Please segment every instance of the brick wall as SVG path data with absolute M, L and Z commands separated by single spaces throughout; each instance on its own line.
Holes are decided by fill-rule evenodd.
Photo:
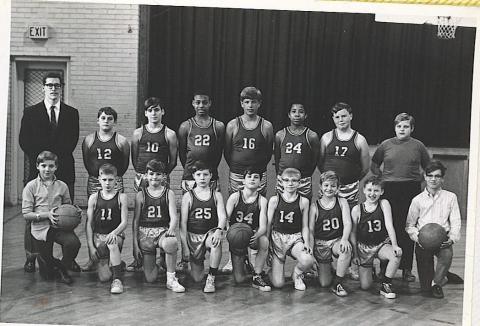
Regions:
M 86 205 L 86 183 L 87 173 L 83 165 L 81 151 L 81 144 L 85 136 L 97 129 L 96 116 L 98 109 L 103 106 L 112 106 L 118 113 L 117 131 L 130 140 L 136 124 L 138 39 L 139 13 L 139 5 L 47 2 L 40 1 L 12 0 L 11 54 L 14 58 L 18 56 L 47 57 L 68 57 L 67 104 L 78 108 L 80 116 L 80 139 L 74 154 L 76 165 L 77 182 L 75 191 L 77 204 Z M 27 27 L 34 24 L 48 25 L 49 39 L 44 41 L 28 39 Z M 132 193 L 133 173 L 131 167 L 125 177 L 126 191 Z M 20 150 L 18 137 L 10 141 L 16 150 Z M 134 196 L 129 196 L 131 201 Z

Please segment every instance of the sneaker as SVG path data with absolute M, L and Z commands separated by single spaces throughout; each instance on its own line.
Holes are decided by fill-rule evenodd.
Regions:
M 230 258 L 227 263 L 222 267 L 221 272 L 226 273 L 231 273 L 233 270 L 232 262 Z
M 81 267 L 81 271 L 84 272 L 88 272 L 95 271 L 97 266 L 96 265 L 92 260 L 89 260 L 85 265 Z
M 261 275 L 254 275 L 252 279 L 252 287 L 253 287 L 260 290 L 260 291 L 267 292 L 271 291 L 271 287 L 262 279 Z
M 262 271 L 260 275 L 260 276 L 265 283 L 269 286 L 272 287 L 272 284 L 267 272 L 263 271 Z
M 135 260 L 131 263 L 131 264 L 126 267 L 126 271 L 129 272 L 139 272 L 143 271 L 143 268 L 142 263 Z
M 31 261 L 29 261 L 27 260 L 24 265 L 24 271 L 28 273 L 34 273 L 36 270 L 35 264 L 35 260 Z
M 170 277 L 172 278 L 168 278 L 166 283 L 166 287 L 174 292 L 179 293 L 185 292 L 185 288 L 179 283 L 177 278 L 175 277 Z
M 411 270 L 406 269 L 402 271 L 402 279 L 407 282 L 415 282 L 416 278 L 415 275 L 412 274 Z
M 447 283 L 452 284 L 463 284 L 464 282 L 464 280 L 458 275 L 454 273 L 448 272 L 447 273 L 446 277 L 447 279 Z
M 382 283 L 380 291 L 380 294 L 384 296 L 385 298 L 390 299 L 395 299 L 396 297 L 396 293 L 390 288 L 392 287 L 391 283 Z
M 431 288 L 431 293 L 434 298 L 438 298 L 439 299 L 444 298 L 444 296 L 443 291 L 441 286 L 437 284 L 434 284 Z
M 121 280 L 119 279 L 115 279 L 112 281 L 111 288 L 110 292 L 113 294 L 118 294 L 123 293 L 123 285 Z
M 349 268 L 348 274 L 352 280 L 359 280 L 358 267 L 359 266 L 352 266 L 352 264 Z
M 341 283 L 337 283 L 336 285 L 331 288 L 333 289 L 331 289 L 334 294 L 340 297 L 344 297 L 348 295 L 348 293 L 343 287 Z
M 176 270 L 176 271 L 181 272 L 187 272 L 188 270 L 188 263 L 190 262 L 183 260 L 181 260 L 181 261 L 177 263 Z
M 292 274 L 292 278 L 294 281 L 294 285 L 295 289 L 301 291 L 305 291 L 306 287 L 304 282 L 303 281 L 303 273 L 299 273 L 299 274 L 295 272 L 295 268 Z
M 205 285 L 203 292 L 208 293 L 214 293 L 215 291 L 215 276 L 208 274 L 207 277 Z

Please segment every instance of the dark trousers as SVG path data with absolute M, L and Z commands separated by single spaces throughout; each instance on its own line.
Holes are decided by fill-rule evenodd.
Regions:
M 24 240 L 24 247 L 27 261 L 32 261 L 34 262 L 37 255 L 35 251 L 33 237 L 31 234 L 31 223 L 30 221 L 26 221 L 25 227 Z
M 389 201 L 392 209 L 392 218 L 398 244 L 401 248 L 403 253 L 399 268 L 403 270 L 411 270 L 412 268 L 414 251 L 414 243 L 405 230 L 406 220 L 408 212 L 412 199 L 421 192 L 421 183 L 414 181 L 408 181 L 404 182 L 386 182 L 384 188 L 384 193 L 383 197 Z
M 39 271 L 42 277 L 49 279 L 52 278 L 54 269 L 58 268 L 66 271 L 66 266 L 71 266 L 79 251 L 81 244 L 76 234 L 72 231 L 64 231 L 54 228 L 50 228 L 48 232 L 46 241 L 38 240 L 32 237 L 35 249 L 38 253 Z M 54 241 L 62 246 L 62 251 L 63 257 L 61 261 L 58 260 L 53 257 L 53 247 Z
M 453 250 L 452 246 L 447 247 L 434 252 L 423 249 L 416 244 L 415 248 L 417 267 L 420 284 L 422 291 L 428 291 L 431 287 L 432 279 L 436 284 L 440 284 L 445 277 L 451 265 L 453 256 Z M 436 268 L 434 268 L 434 256 L 437 256 L 437 263 Z

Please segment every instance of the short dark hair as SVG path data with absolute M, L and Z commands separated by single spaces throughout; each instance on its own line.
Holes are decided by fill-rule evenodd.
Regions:
M 401 113 L 397 115 L 394 120 L 394 126 L 403 121 L 409 121 L 411 128 L 414 128 L 415 124 L 415 120 L 414 117 L 406 113 Z
M 160 108 L 164 110 L 164 107 L 162 106 L 160 98 L 154 97 L 150 97 L 146 99 L 144 103 L 144 110 L 146 110 L 151 107 L 159 106 Z
M 113 165 L 109 163 L 104 163 L 106 164 L 101 165 L 99 169 L 99 175 L 102 174 L 109 175 L 113 175 L 117 176 L 117 168 Z
M 240 97 L 241 101 L 248 99 L 257 100 L 261 102 L 262 100 L 262 94 L 260 90 L 255 87 L 251 86 L 250 86 L 243 88 L 240 94 Z
M 351 107 L 349 104 L 342 102 L 337 102 L 331 109 L 331 113 L 334 114 L 344 109 L 347 110 L 351 115 L 353 112 Z
M 44 75 L 42 80 L 44 85 L 46 82 L 47 78 L 56 78 L 60 80 L 60 84 L 64 85 L 63 84 L 63 78 L 60 73 L 54 72 L 49 72 Z
M 248 167 L 244 170 L 243 175 L 244 179 L 247 175 L 258 174 L 260 175 L 260 181 L 262 178 L 262 172 L 259 168 L 253 167 Z
M 201 89 L 197 89 L 193 91 L 192 98 L 194 98 L 196 96 L 207 96 L 210 101 L 211 101 L 210 91 L 209 93 L 208 91 Z
M 149 161 L 146 166 L 146 171 L 148 172 L 149 170 L 153 172 L 160 173 L 166 173 L 166 167 L 165 163 L 157 159 L 153 159 Z
M 212 170 L 211 167 L 204 162 L 199 160 L 194 163 L 190 169 L 190 170 L 192 174 L 198 171 L 203 170 L 209 170 L 211 174 Z
M 103 112 L 106 115 L 112 115 L 114 119 L 115 123 L 117 120 L 117 112 L 111 107 L 103 107 L 98 110 L 97 118 L 99 118 Z
M 56 166 L 58 166 L 58 158 L 56 154 L 52 152 L 48 151 L 43 151 L 37 156 L 36 161 L 36 163 L 37 165 L 47 160 L 52 160 L 54 161 Z
M 447 169 L 439 160 L 434 160 L 430 161 L 425 168 L 425 174 L 428 174 L 434 171 L 439 170 L 441 171 L 442 177 L 444 176 Z
M 381 189 L 384 189 L 384 181 L 379 177 L 374 175 L 369 177 L 365 180 L 363 188 L 364 187 L 365 187 L 370 183 L 375 186 L 380 186 Z

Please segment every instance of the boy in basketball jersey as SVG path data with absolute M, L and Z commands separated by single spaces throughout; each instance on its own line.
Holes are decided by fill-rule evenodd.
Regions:
M 215 292 L 215 277 L 218 271 L 218 267 L 221 259 L 222 251 L 221 241 L 223 236 L 223 231 L 226 225 L 226 218 L 225 209 L 221 193 L 210 187 L 210 183 L 212 175 L 210 168 L 204 162 L 196 162 L 192 168 L 193 176 L 196 184 L 194 188 L 185 194 L 182 199 L 181 210 L 181 223 L 180 228 L 182 243 L 182 253 L 184 262 L 190 260 L 191 274 L 194 281 L 198 282 L 202 280 L 204 275 L 204 262 L 206 250 L 210 251 L 210 266 L 203 291 L 206 293 L 211 293 Z
M 332 286 L 332 292 L 338 296 L 342 297 L 348 295 L 343 285 L 344 277 L 350 264 L 352 249 L 349 239 L 352 226 L 349 206 L 346 199 L 338 197 L 338 191 L 339 177 L 332 171 L 325 171 L 320 177 L 321 196 L 317 201 L 312 203 L 310 207 L 309 220 L 310 238 L 312 242 L 313 254 L 319 267 L 318 274 L 319 282 L 322 287 Z M 332 256 L 337 258 L 336 275 L 332 285 L 332 274 L 331 264 L 333 261 Z
M 312 190 L 311 177 L 316 167 L 319 155 L 320 142 L 317 133 L 305 126 L 305 122 L 307 115 L 305 108 L 302 104 L 295 102 L 291 106 L 288 115 L 290 122 L 290 126 L 284 128 L 276 133 L 275 137 L 274 150 L 275 164 L 277 175 L 277 191 L 282 192 L 283 188 L 281 181 L 281 175 L 284 169 L 289 167 L 298 169 L 301 173 L 301 177 L 298 192 L 301 195 L 310 199 L 312 198 Z
M 109 163 L 116 167 L 117 171 L 117 175 L 114 187 L 118 192 L 123 192 L 124 188 L 123 183 L 123 174 L 128 170 L 130 147 L 126 138 L 114 131 L 117 120 L 117 113 L 112 107 L 103 107 L 99 109 L 97 116 L 97 123 L 100 127 L 97 131 L 86 136 L 82 144 L 82 152 L 84 165 L 89 174 L 87 184 L 87 195 L 90 196 L 102 189 L 99 179 L 99 168 L 104 164 Z M 95 269 L 95 264 L 90 260 L 82 267 L 82 271 L 91 271 Z
M 401 258 L 402 251 L 397 242 L 391 214 L 391 207 L 388 201 L 380 198 L 383 193 L 383 185 L 381 181 L 378 177 L 373 176 L 366 179 L 363 187 L 363 191 L 365 195 L 365 202 L 355 206 L 352 210 L 352 214 L 353 226 L 350 238 L 353 248 L 353 263 L 360 266 L 359 271 L 360 286 L 364 290 L 370 289 L 373 281 L 372 276 L 373 259 L 377 258 L 381 261 L 388 261 L 381 285 L 380 294 L 390 299 L 396 298 L 396 294 L 392 288 L 392 280 L 399 266 Z
M 158 248 L 165 252 L 165 256 L 167 271 L 167 278 L 166 287 L 174 292 L 185 292 L 185 288 L 179 284 L 175 274 L 175 267 L 177 255 L 177 240 L 175 234 L 175 230 L 178 221 L 177 216 L 175 196 L 173 191 L 166 187 L 167 174 L 166 173 L 167 169 L 164 163 L 159 160 L 149 160 L 146 166 L 146 174 L 148 183 L 147 187 L 143 188 L 137 193 L 135 201 L 135 211 L 133 223 L 133 248 L 134 256 L 137 261 L 143 261 L 145 280 L 150 283 L 155 281 L 158 275 L 158 267 L 156 264 L 156 249 Z
M 97 271 L 100 282 L 106 282 L 113 278 L 110 292 L 113 294 L 118 294 L 123 292 L 121 257 L 121 251 L 125 237 L 124 232 L 127 225 L 128 206 L 127 199 L 127 195 L 119 192 L 115 187 L 117 176 L 117 168 L 109 163 L 102 165 L 99 169 L 99 179 L 102 189 L 90 196 L 88 201 L 86 231 L 90 260 L 98 264 Z
M 268 230 L 271 230 L 270 237 L 270 253 L 272 260 L 271 280 L 274 287 L 279 288 L 283 287 L 285 282 L 284 277 L 284 266 L 287 254 L 291 256 L 298 261 L 292 274 L 295 290 L 304 291 L 306 287 L 302 279 L 302 274 L 310 270 L 314 262 L 309 238 L 310 234 L 308 220 L 309 203 L 308 199 L 298 194 L 297 190 L 299 185 L 301 174 L 299 170 L 292 168 L 286 168 L 281 175 L 284 188 L 283 193 L 279 193 L 275 196 L 271 197 L 268 203 Z
M 226 211 L 230 226 L 238 223 L 242 223 L 246 224 L 252 228 L 254 233 L 250 240 L 250 248 L 258 250 L 255 260 L 254 271 L 252 279 L 252 285 L 253 287 L 266 292 L 271 291 L 271 287 L 266 283 L 262 277 L 265 277 L 263 270 L 264 265 L 267 257 L 269 241 L 266 235 L 267 225 L 267 219 L 266 215 L 267 207 L 267 200 L 257 192 L 260 185 L 261 175 L 262 174 L 252 169 L 247 169 L 244 174 L 244 185 L 243 189 L 230 195 L 226 204 Z M 230 246 L 231 255 L 233 266 L 233 274 L 235 282 L 240 283 L 246 280 L 245 263 L 248 253 L 248 247 L 243 250 L 235 250 Z
M 267 165 L 271 158 L 273 149 L 273 127 L 271 123 L 258 115 L 258 111 L 262 103 L 262 95 L 259 89 L 252 87 L 245 87 L 240 94 L 240 102 L 244 114 L 232 120 L 227 124 L 225 136 L 225 146 L 224 155 L 230 169 L 229 192 L 231 194 L 239 190 L 243 185 L 243 174 L 246 168 L 252 167 L 262 173 L 262 180 L 258 192 L 264 196 L 266 195 L 266 175 Z
M 424 176 L 426 183 L 426 187 L 424 191 L 413 198 L 408 212 L 406 224 L 406 230 L 410 237 L 415 243 L 415 251 L 417 264 L 417 268 L 422 292 L 426 294 L 440 299 L 444 297 L 442 286 L 447 282 L 453 283 L 451 274 L 455 275 L 453 280 L 460 279 L 460 277 L 448 271 L 451 265 L 453 257 L 453 245 L 460 240 L 461 219 L 457 196 L 451 192 L 443 189 L 443 185 L 446 168 L 440 161 L 433 160 L 425 168 Z M 442 226 L 446 231 L 448 236 L 437 251 L 425 250 L 418 242 L 418 236 L 421 228 L 427 223 L 436 223 Z M 434 256 L 437 256 L 437 263 L 434 268 Z
M 146 186 L 146 166 L 149 161 L 153 159 L 157 159 L 164 163 L 167 168 L 166 172 L 168 176 L 171 171 L 175 168 L 177 161 L 177 138 L 174 131 L 163 124 L 163 117 L 165 114 L 165 110 L 161 105 L 160 99 L 155 97 L 151 97 L 144 101 L 144 113 L 148 123 L 134 130 L 131 143 L 131 157 L 135 172 L 134 187 L 134 191 L 137 192 Z M 142 266 L 141 261 L 134 260 L 127 268 L 127 271 L 142 271 Z M 163 260 L 163 253 L 160 258 Z

